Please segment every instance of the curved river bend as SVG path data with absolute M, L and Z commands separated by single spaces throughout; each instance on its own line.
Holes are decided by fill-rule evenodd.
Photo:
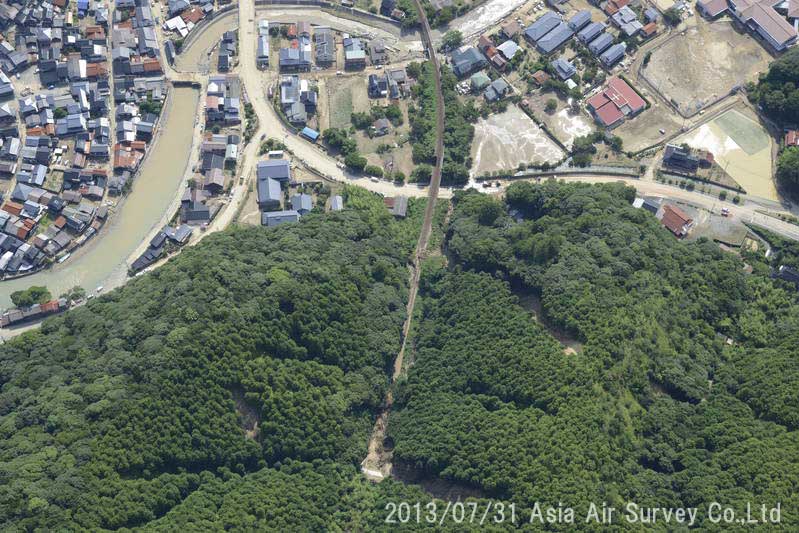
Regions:
M 160 133 L 132 185 L 132 189 L 123 200 L 102 231 L 81 248 L 77 249 L 67 261 L 32 275 L 0 282 L 0 308 L 11 307 L 10 294 L 15 291 L 23 290 L 33 285 L 46 286 L 55 297 L 78 285 L 83 287 L 90 293 L 102 285 L 109 289 L 123 283 L 127 274 L 127 260 L 169 209 L 179 191 L 190 154 L 193 130 L 199 95 L 196 89 L 181 87 L 172 87 L 171 101 L 165 111 Z

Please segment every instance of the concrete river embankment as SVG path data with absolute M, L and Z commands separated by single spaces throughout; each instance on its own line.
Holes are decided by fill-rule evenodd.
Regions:
M 154 225 L 160 222 L 176 196 L 183 180 L 186 163 L 189 158 L 199 93 L 196 89 L 179 87 L 172 89 L 171 101 L 165 109 L 158 136 L 132 185 L 132 189 L 122 201 L 102 231 L 81 248 L 75 251 L 67 261 L 35 274 L 17 279 L 0 282 L 0 309 L 11 306 L 10 293 L 25 289 L 33 285 L 46 286 L 55 297 L 78 284 L 91 293 L 101 284 L 107 289 L 123 284 L 127 273 L 127 262 L 133 252 L 148 235 Z

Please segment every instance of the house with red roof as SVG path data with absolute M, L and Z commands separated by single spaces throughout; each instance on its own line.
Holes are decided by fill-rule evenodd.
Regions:
M 600 124 L 608 128 L 615 127 L 626 119 L 636 115 L 645 109 L 646 103 L 636 92 L 633 88 L 620 78 L 614 76 L 608 82 L 604 89 L 592 97 L 587 102 L 588 108 Z
M 622 7 L 627 6 L 630 2 L 630 0 L 608 0 L 605 4 L 603 9 L 608 16 L 611 16 L 618 12 Z
M 785 147 L 799 146 L 799 130 L 789 130 L 785 132 L 784 143 Z
M 694 221 L 686 213 L 676 206 L 669 204 L 664 204 L 657 212 L 655 216 L 660 220 L 662 224 L 676 236 L 681 238 L 687 235 L 692 227 Z

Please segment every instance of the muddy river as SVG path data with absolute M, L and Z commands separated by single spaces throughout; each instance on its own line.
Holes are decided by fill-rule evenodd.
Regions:
M 224 32 L 236 29 L 238 25 L 238 12 L 234 9 L 212 21 L 202 28 L 195 28 L 195 32 L 199 30 L 201 32 L 193 39 L 188 42 L 181 54 L 176 57 L 175 64 L 175 69 L 183 72 L 206 71 L 209 67 L 209 51 L 218 44 Z
M 189 88 L 174 88 L 172 98 L 161 132 L 143 166 L 133 183 L 131 192 L 125 197 L 101 233 L 79 249 L 64 263 L 38 273 L 18 279 L 0 282 L 0 308 L 11 306 L 10 293 L 36 285 L 46 286 L 55 297 L 75 286 L 81 286 L 91 293 L 99 286 L 104 286 L 106 290 L 120 285 L 125 281 L 127 270 L 127 260 L 141 242 L 148 236 L 154 225 L 160 221 L 178 193 L 183 177 L 191 146 L 193 128 L 199 95 L 197 90 Z

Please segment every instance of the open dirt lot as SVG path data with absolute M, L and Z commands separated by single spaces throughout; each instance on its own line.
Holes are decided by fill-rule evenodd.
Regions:
M 662 141 L 668 136 L 675 134 L 683 127 L 683 120 L 670 108 L 664 103 L 650 95 L 646 96 L 652 104 L 651 107 L 633 118 L 626 120 L 619 126 L 613 130 L 614 134 L 620 136 L 623 140 L 624 149 L 628 151 L 637 151 Z M 663 134 L 659 133 L 662 128 Z
M 674 101 L 683 113 L 694 113 L 730 91 L 733 87 L 756 79 L 759 72 L 766 70 L 772 56 L 750 35 L 737 31 L 729 20 L 722 20 L 711 23 L 699 20 L 696 26 L 689 28 L 670 39 L 652 53 L 651 59 L 643 74 L 665 97 Z
M 557 162 L 563 155 L 562 151 L 517 105 L 511 105 L 504 113 L 490 115 L 487 119 L 480 119 L 475 125 L 475 137 L 472 147 L 473 166 L 472 171 L 475 176 L 479 176 L 487 172 L 514 169 L 521 163 Z

